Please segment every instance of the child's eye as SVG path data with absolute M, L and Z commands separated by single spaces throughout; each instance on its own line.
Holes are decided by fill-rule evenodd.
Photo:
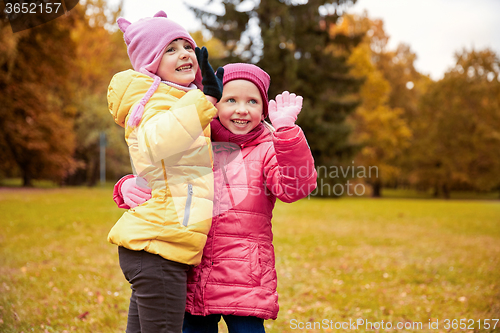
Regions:
M 226 101 L 229 103 L 235 103 L 236 102 L 234 98 L 230 98 Z
M 185 47 L 186 50 L 192 50 L 193 49 L 191 45 L 189 44 L 188 43 Z
M 173 51 L 175 50 L 174 47 L 170 47 L 166 49 L 165 53 L 175 52 Z
M 248 102 L 251 104 L 258 104 L 258 102 L 254 99 L 253 99 Z

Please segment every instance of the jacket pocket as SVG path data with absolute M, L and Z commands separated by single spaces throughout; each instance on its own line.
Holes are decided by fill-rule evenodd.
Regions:
M 257 286 L 261 285 L 261 277 L 262 273 L 260 256 L 258 243 L 251 243 L 250 250 L 250 267 L 252 280 L 255 286 Z
M 184 213 L 183 223 L 181 223 L 185 226 L 187 226 L 189 221 L 191 210 L 192 199 L 193 193 L 193 186 L 192 184 L 188 184 L 187 196 L 186 201 Z

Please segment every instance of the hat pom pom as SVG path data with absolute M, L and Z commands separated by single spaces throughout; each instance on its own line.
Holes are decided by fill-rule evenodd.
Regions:
M 131 127 L 135 127 L 138 125 L 142 118 L 142 116 L 144 112 L 144 106 L 141 104 L 143 103 L 140 103 L 136 105 L 130 116 L 127 124 Z

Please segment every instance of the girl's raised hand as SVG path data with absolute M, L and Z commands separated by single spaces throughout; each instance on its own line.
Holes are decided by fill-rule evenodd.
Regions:
M 281 94 L 278 94 L 275 99 L 269 102 L 269 117 L 273 126 L 277 129 L 287 127 L 294 127 L 297 116 L 300 112 L 302 108 L 303 98 L 287 91 L 285 91 Z
M 223 87 L 223 80 L 224 68 L 219 67 L 215 73 L 213 69 L 208 60 L 208 51 L 204 45 L 201 49 L 198 47 L 195 48 L 195 52 L 197 59 L 202 75 L 203 93 L 208 96 L 211 96 L 215 98 L 217 102 L 221 99 L 222 95 Z

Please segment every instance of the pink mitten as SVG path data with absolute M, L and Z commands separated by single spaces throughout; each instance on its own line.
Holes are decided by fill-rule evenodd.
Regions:
M 269 117 L 272 123 L 276 130 L 286 127 L 294 127 L 297 116 L 300 112 L 302 107 L 303 98 L 300 96 L 296 96 L 293 92 L 291 95 L 288 91 L 284 91 L 283 93 L 276 96 L 276 101 L 272 100 L 269 103 Z
M 144 178 L 140 177 L 132 177 L 124 181 L 121 186 L 120 191 L 122 195 L 124 203 L 128 205 L 131 209 L 145 202 L 151 198 L 151 188 L 148 187 L 148 183 Z

